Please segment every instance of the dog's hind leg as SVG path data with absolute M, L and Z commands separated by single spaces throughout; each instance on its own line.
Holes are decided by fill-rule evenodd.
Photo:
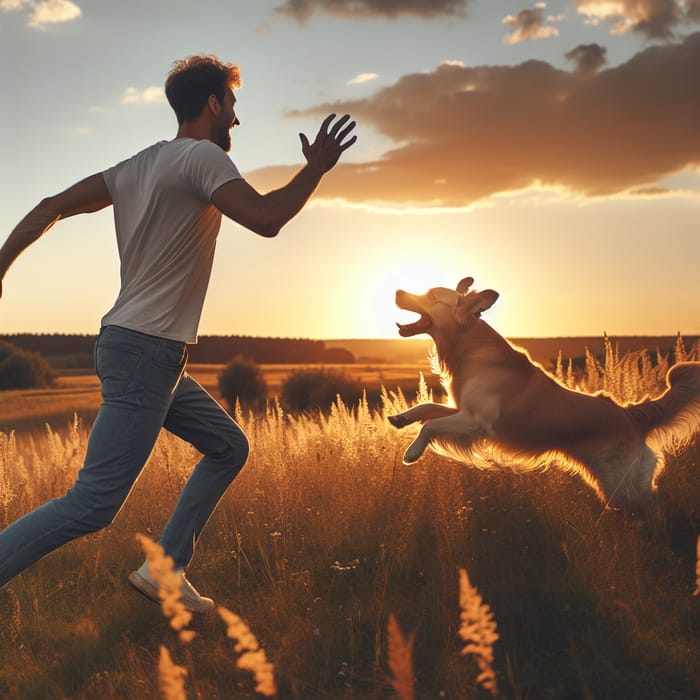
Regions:
M 421 403 L 401 413 L 387 417 L 389 421 L 395 428 L 402 428 L 414 422 L 431 420 L 448 416 L 459 413 L 459 409 L 442 404 L 428 403 Z
M 606 458 L 598 460 L 592 470 L 596 477 L 608 505 L 626 512 L 636 512 L 647 509 L 649 503 L 654 501 L 653 478 L 659 458 L 645 443 L 640 449 L 629 450 L 625 452 L 610 454 Z
M 456 411 L 451 414 L 429 421 L 424 425 L 416 438 L 406 451 L 403 460 L 404 464 L 412 464 L 420 458 L 432 440 L 438 440 L 443 444 L 447 445 L 451 443 L 459 445 L 464 449 L 476 440 L 483 437 L 485 433 L 484 427 L 480 421 L 461 412 Z

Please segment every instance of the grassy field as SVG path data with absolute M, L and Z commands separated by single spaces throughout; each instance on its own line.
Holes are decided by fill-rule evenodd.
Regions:
M 264 416 L 239 416 L 253 446 L 249 463 L 227 493 L 204 534 L 188 576 L 199 589 L 246 620 L 273 665 L 279 698 L 381 698 L 398 696 L 389 665 L 388 625 L 392 614 L 405 635 L 415 634 L 412 652 L 412 697 L 460 699 L 490 697 L 476 681 L 479 670 L 473 657 L 461 655 L 459 569 L 464 569 L 493 613 L 498 633 L 493 664 L 501 697 L 519 699 L 683 699 L 700 697 L 700 597 L 694 597 L 697 537 L 700 526 L 700 446 L 697 442 L 670 456 L 659 480 L 660 505 L 650 538 L 639 537 L 634 522 L 606 510 L 583 482 L 556 469 L 527 474 L 468 468 L 430 453 L 410 468 L 400 462 L 412 430 L 393 431 L 385 416 L 404 405 L 394 394 L 383 411 L 337 405 L 329 416 L 291 417 L 272 409 Z M 158 649 L 164 644 L 175 662 L 187 669 L 186 697 L 207 700 L 256 697 L 252 675 L 236 667 L 237 655 L 217 615 L 194 619 L 195 640 L 183 646 L 159 610 L 130 590 L 125 577 L 143 559 L 136 533 L 157 537 L 197 456 L 191 447 L 164 433 L 130 498 L 112 527 L 66 546 L 29 569 L 0 592 L 0 698 L 159 698 Z M 70 486 L 82 460 L 89 420 L 77 425 L 63 419 L 48 432 L 24 431 L 0 437 L 0 528 Z M 582 380 L 588 389 L 624 387 L 629 393 L 631 376 L 639 390 L 659 381 L 660 368 L 611 355 L 598 377 L 593 366 Z M 97 392 L 86 378 L 64 377 L 55 393 L 30 395 L 29 404 L 74 407 Z M 418 368 L 366 369 L 365 381 L 403 382 L 399 372 L 412 372 L 417 387 Z M 0 424 L 12 423 L 12 409 L 31 427 L 31 411 L 14 395 L 14 410 L 4 400 Z M 198 378 L 211 389 L 216 368 L 202 368 Z
M 49 389 L 2 391 L 0 405 L 0 432 L 43 430 L 45 423 L 63 426 L 76 414 L 85 422 L 92 422 L 100 405 L 99 381 L 92 371 L 85 370 L 59 370 L 55 386 Z M 376 389 L 382 386 L 394 390 L 399 386 L 416 383 L 419 372 L 430 374 L 429 363 L 426 359 L 423 363 L 397 364 L 375 364 L 333 365 L 327 367 L 350 375 L 368 389 Z M 188 365 L 188 372 L 218 400 L 222 401 L 218 388 L 218 377 L 225 365 Z M 275 364 L 260 366 L 272 397 L 279 395 L 284 380 L 293 372 L 303 367 L 296 365 Z

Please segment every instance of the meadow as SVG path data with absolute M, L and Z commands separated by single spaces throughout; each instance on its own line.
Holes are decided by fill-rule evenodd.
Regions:
M 700 527 L 700 441 L 670 453 L 658 479 L 659 505 L 649 536 L 641 537 L 633 520 L 607 510 L 580 479 L 552 467 L 536 473 L 473 469 L 430 453 L 410 468 L 400 461 L 413 430 L 395 431 L 385 418 L 418 397 L 391 389 L 408 372 L 413 373 L 417 394 L 425 395 L 416 366 L 395 371 L 366 369 L 363 381 L 384 383 L 386 391 L 382 409 L 336 404 L 327 415 L 289 416 L 272 401 L 265 415 L 237 415 L 253 444 L 249 463 L 227 493 L 205 531 L 188 576 L 201 591 L 246 620 L 273 665 L 278 698 L 333 699 L 402 697 L 462 699 L 492 697 L 477 680 L 480 670 L 473 655 L 462 655 L 460 573 L 462 568 L 492 612 L 499 638 L 493 645 L 493 667 L 500 697 L 518 699 L 683 699 L 700 697 L 700 597 L 695 597 L 697 538 Z M 185 697 L 206 700 L 257 697 L 252 675 L 237 667 L 237 654 L 218 615 L 194 618 L 190 625 L 197 637 L 183 645 L 159 609 L 131 590 L 125 578 L 144 558 L 136 534 L 157 537 L 197 456 L 191 447 L 163 432 L 127 503 L 111 527 L 52 553 L 0 591 L 0 698 L 157 699 L 160 645 L 166 646 L 174 662 L 186 668 Z M 89 426 L 90 407 L 62 406 L 67 416 L 38 431 L 31 411 L 52 395 L 3 402 L 0 426 L 11 424 L 13 409 L 22 429 L 0 433 L 0 528 L 70 486 L 80 465 Z M 654 357 L 643 351 L 620 354 L 610 344 L 603 363 L 590 356 L 582 373 L 560 362 L 555 370 L 562 381 L 591 392 L 602 388 L 624 401 L 659 392 L 672 357 Z M 392 620 L 411 643 L 409 688 L 400 689 L 390 666 Z M 57 387 L 52 410 L 97 391 L 89 381 L 70 377 Z M 686 351 L 679 342 L 676 355 L 683 360 Z M 83 418 L 70 419 L 71 407 Z

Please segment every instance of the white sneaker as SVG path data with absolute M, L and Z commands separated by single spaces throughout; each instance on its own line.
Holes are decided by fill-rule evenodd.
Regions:
M 180 586 L 181 596 L 181 601 L 187 610 L 194 613 L 202 613 L 214 609 L 214 601 L 207 597 L 201 596 L 190 582 L 186 578 L 184 570 L 178 572 L 182 578 Z M 160 604 L 161 600 L 158 595 L 158 586 L 151 578 L 148 563 L 144 561 L 144 564 L 137 570 L 130 573 L 128 579 L 133 587 L 145 596 L 156 603 Z

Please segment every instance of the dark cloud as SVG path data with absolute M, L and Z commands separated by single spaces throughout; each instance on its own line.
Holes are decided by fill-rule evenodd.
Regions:
M 630 194 L 636 196 L 648 197 L 661 196 L 669 194 L 673 191 L 669 189 L 661 187 L 644 187 L 631 191 Z
M 276 8 L 276 12 L 289 15 L 300 21 L 305 21 L 318 12 L 337 16 L 354 18 L 381 17 L 395 18 L 404 15 L 412 15 L 425 18 L 432 18 L 446 15 L 451 16 L 464 14 L 466 6 L 469 0 L 287 0 L 284 4 Z
M 686 15 L 689 20 L 697 22 L 700 22 L 700 0 L 686 0 Z
M 583 44 L 566 53 L 564 57 L 576 64 L 576 70 L 582 72 L 594 72 L 600 69 L 606 62 L 606 48 L 594 43 L 592 44 Z
M 700 32 L 679 43 L 649 47 L 622 65 L 596 72 L 563 71 L 541 61 L 529 61 L 519 65 L 467 67 L 456 63 L 442 64 L 431 72 L 407 75 L 366 99 L 320 105 L 294 115 L 317 118 L 330 112 L 350 113 L 357 119 L 360 140 L 363 128 L 373 127 L 398 145 L 375 161 L 358 164 L 341 163 L 322 185 L 320 194 L 360 202 L 387 201 L 399 204 L 462 206 L 497 193 L 525 188 L 537 184 L 562 187 L 587 196 L 608 195 L 655 184 L 659 178 L 700 164 Z M 275 187 L 292 175 L 288 168 L 270 168 L 252 174 L 252 180 L 261 187 Z
M 614 3 L 607 0 L 576 0 L 576 6 L 579 13 L 586 15 L 594 22 L 608 21 L 612 22 L 612 33 L 621 34 L 631 30 L 642 34 L 651 39 L 664 39 L 672 37 L 675 27 L 680 23 L 700 20 L 700 0 L 618 0 Z
M 512 33 L 505 38 L 506 43 L 515 44 L 530 39 L 541 39 L 559 35 L 559 31 L 554 27 L 545 25 L 545 19 L 543 15 L 544 3 L 538 3 L 534 9 L 529 9 L 523 10 L 514 16 L 510 15 L 503 19 L 503 24 L 513 28 Z

